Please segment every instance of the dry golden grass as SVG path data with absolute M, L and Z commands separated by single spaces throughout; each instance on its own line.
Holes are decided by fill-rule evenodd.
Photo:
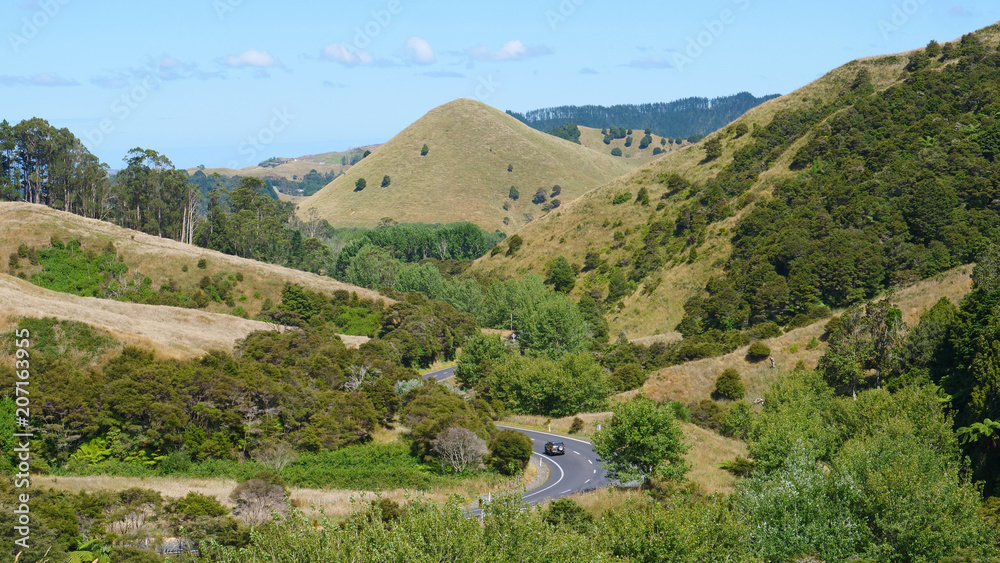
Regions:
M 643 130 L 633 130 L 633 143 L 631 147 L 625 147 L 625 139 L 614 139 L 606 146 L 603 141 L 604 136 L 600 129 L 580 126 L 581 135 L 580 139 L 581 145 L 602 154 L 610 155 L 614 147 L 622 150 L 624 159 L 630 162 L 634 166 L 638 166 L 659 158 L 664 155 L 652 155 L 654 148 L 660 148 L 667 152 L 680 149 L 680 146 L 670 143 L 665 146 L 660 144 L 662 137 L 651 133 L 653 141 L 647 148 L 642 150 L 638 148 L 641 140 L 644 136 Z
M 367 289 L 339 282 L 331 278 L 242 258 L 118 227 L 109 223 L 81 217 L 42 206 L 23 203 L 0 203 L 0 256 L 6 257 L 22 243 L 35 248 L 48 247 L 51 238 L 79 240 L 85 249 L 101 250 L 111 241 L 131 271 L 150 277 L 155 288 L 173 281 L 183 292 L 194 293 L 203 276 L 243 274 L 244 280 L 238 283 L 234 294 L 246 297 L 239 304 L 252 316 L 258 314 L 265 299 L 278 303 L 285 283 L 297 283 L 310 290 L 331 294 L 338 289 L 353 292 L 365 299 L 380 299 L 388 303 L 393 301 Z M 225 304 L 212 302 L 206 310 L 213 312 L 231 312 Z M 206 269 L 196 268 L 199 259 L 206 259 Z
M 747 388 L 747 398 L 751 400 L 763 397 L 764 393 L 776 379 L 793 368 L 800 361 L 809 369 L 814 369 L 827 346 L 823 341 L 813 350 L 806 349 L 809 342 L 822 336 L 827 320 L 791 331 L 781 336 L 763 341 L 770 347 L 777 368 L 771 369 L 769 361 L 750 362 L 745 359 L 748 347 L 744 347 L 724 356 L 699 360 L 665 368 L 651 374 L 643 388 L 645 395 L 658 400 L 678 400 L 686 404 L 709 398 L 714 388 L 716 378 L 726 369 L 735 369 L 740 373 Z M 971 276 L 972 265 L 966 265 L 896 291 L 888 298 L 902 310 L 905 322 L 912 327 L 918 322 L 921 315 L 944 296 L 957 303 L 972 289 Z
M 741 441 L 721 436 L 711 431 L 692 424 L 683 424 L 685 442 L 691 446 L 685 457 L 692 467 L 687 476 L 691 481 L 698 484 L 708 493 L 718 493 L 729 494 L 735 490 L 736 478 L 728 472 L 718 467 L 721 462 L 732 460 L 738 456 L 748 456 L 745 444 Z
M 566 202 L 601 184 L 630 170 L 632 165 L 628 160 L 597 153 L 584 147 L 532 129 L 500 111 L 473 100 L 460 99 L 434 109 L 298 207 L 300 216 L 314 208 L 334 226 L 373 227 L 385 216 L 402 223 L 444 223 L 469 220 L 488 230 L 514 231 L 525 223 L 524 213 L 531 213 L 535 219 L 543 215 L 541 206 L 530 203 L 537 188 L 549 189 L 556 184 L 562 186 L 561 201 Z M 521 196 L 506 212 L 503 208 L 511 185 L 518 187 Z M 367 188 L 355 193 L 355 183 L 360 178 L 366 179 Z M 380 187 L 384 175 L 391 176 L 391 185 L 385 189 Z M 430 152 L 421 158 L 420 151 L 426 142 Z M 509 224 L 502 223 L 509 216 Z
M 423 500 L 444 503 L 457 495 L 465 502 L 471 502 L 483 495 L 500 491 L 522 489 L 533 481 L 539 472 L 533 465 L 520 479 L 512 480 L 492 475 L 485 475 L 464 480 L 458 483 L 429 492 L 398 489 L 376 492 L 359 490 L 288 488 L 289 496 L 294 506 L 309 516 L 318 516 L 321 512 L 331 517 L 340 518 L 348 516 L 361 508 L 362 504 L 381 498 L 388 499 L 404 504 L 414 500 Z M 41 488 L 62 490 L 72 493 L 106 491 L 116 492 L 135 487 L 157 491 L 164 497 L 173 499 L 180 498 L 192 492 L 214 497 L 231 509 L 234 505 L 229 496 L 238 483 L 234 480 L 167 477 L 146 477 L 142 478 L 97 476 L 73 477 L 35 476 L 32 481 Z
M 637 489 L 625 489 L 607 488 L 570 495 L 566 498 L 574 500 L 596 518 L 600 518 L 608 510 L 619 508 L 635 503 L 647 502 L 648 498 L 645 492 Z M 546 507 L 551 503 L 545 502 L 542 507 Z
M 597 424 L 605 422 L 611 415 L 610 411 L 601 413 L 581 413 L 575 416 L 553 419 L 542 416 L 530 415 L 510 415 L 501 419 L 500 424 L 506 424 L 517 427 L 555 433 L 587 440 L 597 429 Z M 575 417 L 578 417 L 585 422 L 582 431 L 571 435 L 569 430 Z
M 322 174 L 329 172 L 342 173 L 351 166 L 341 164 L 341 158 L 356 149 L 342 152 L 331 152 L 313 155 L 308 155 L 290 159 L 274 167 L 250 166 L 238 169 L 222 167 L 201 169 L 204 174 L 209 175 L 217 173 L 227 176 L 258 177 L 277 177 L 292 180 L 300 180 L 312 170 Z M 369 145 L 358 149 L 374 150 L 381 145 Z M 199 168 L 187 168 L 188 175 L 192 175 L 197 172 Z
M 20 279 L 0 273 L 0 307 L 5 325 L 11 325 L 11 319 L 23 317 L 36 318 L 54 317 L 63 320 L 79 321 L 107 331 L 114 337 L 124 342 L 157 352 L 164 357 L 183 359 L 200 356 L 212 350 L 232 351 L 235 341 L 256 330 L 276 330 L 274 325 L 227 315 L 182 308 L 133 304 L 93 298 L 87 298 L 45 290 Z

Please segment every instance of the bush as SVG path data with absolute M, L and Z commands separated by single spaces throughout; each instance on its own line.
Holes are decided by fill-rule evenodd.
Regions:
M 505 256 L 513 256 L 522 245 L 523 244 L 523 240 L 520 236 L 515 234 L 508 239 L 508 249 Z
M 525 434 L 512 430 L 501 430 L 494 438 L 492 443 L 490 465 L 500 473 L 508 476 L 518 474 L 526 467 L 532 453 L 532 442 Z
M 648 191 L 645 187 L 641 187 L 639 191 L 635 202 L 643 206 L 649 206 L 649 195 Z
M 381 183 L 381 187 L 384 188 L 390 186 L 391 182 L 391 180 L 390 176 L 386 175 L 385 175 Z
M 756 325 L 747 330 L 747 334 L 751 337 L 757 339 L 765 339 L 777 337 L 783 334 L 781 330 L 777 324 L 771 321 Z
M 581 505 L 571 499 L 565 498 L 553 501 L 544 513 L 543 520 L 548 524 L 554 527 L 558 527 L 565 526 L 581 534 L 586 534 L 594 520 L 592 515 L 585 510 Z
M 612 205 L 619 205 L 628 202 L 631 198 L 631 194 L 628 192 L 622 192 L 624 193 L 617 194 L 612 201 Z
M 768 346 L 761 342 L 757 341 L 750 345 L 747 354 L 747 358 L 752 361 L 759 361 L 767 358 L 771 356 L 771 350 Z
M 366 188 L 367 184 L 366 180 L 363 178 L 359 178 L 356 182 L 355 187 L 355 191 L 361 191 Z
M 426 156 L 429 152 L 429 148 L 427 144 L 424 144 L 421 149 L 420 154 L 422 156 Z
M 623 154 L 620 148 L 616 147 L 611 150 L 611 155 L 616 157 L 620 157 L 624 155 Z
M 736 125 L 734 130 L 736 139 L 746 135 L 749 131 L 749 126 L 745 123 L 740 123 Z
M 541 204 L 546 202 L 547 200 L 546 190 L 543 188 L 539 188 L 536 192 L 532 200 L 532 203 L 537 204 Z
M 742 399 L 745 395 L 746 390 L 739 373 L 734 369 L 727 369 L 717 378 L 714 394 L 716 396 L 731 400 L 735 400 Z
M 514 186 L 511 186 L 509 192 L 508 196 L 510 199 L 515 201 L 519 199 L 519 193 L 518 189 Z
M 206 269 L 207 265 L 207 260 L 203 258 L 200 258 L 197 263 L 197 267 L 200 269 Z
M 584 428 L 584 421 L 578 417 L 574 417 L 571 425 L 569 431 L 570 434 L 575 434 L 581 432 Z

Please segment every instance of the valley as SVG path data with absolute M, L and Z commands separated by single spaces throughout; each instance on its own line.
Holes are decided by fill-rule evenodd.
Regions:
M 272 157 L 250 168 L 176 168 L 166 154 L 136 147 L 114 173 L 70 133 L 38 117 L 0 126 L 0 456 L 0 521 L 14 531 L 29 504 L 32 548 L 4 533 L 0 549 L 18 562 L 521 561 L 996 561 L 1000 554 L 1000 198 L 1000 23 L 947 42 L 850 61 L 784 96 L 692 98 L 671 104 L 563 106 L 519 114 L 464 96 L 430 109 L 383 144 L 294 158 Z M 319 57 L 347 72 L 438 64 L 426 40 L 411 36 L 394 62 L 342 44 L 327 46 Z M 465 50 L 466 70 L 563 55 L 516 40 L 495 52 L 486 47 Z M 259 66 L 255 81 L 293 72 L 292 65 L 254 51 L 229 66 Z M 673 68 L 653 55 L 632 64 L 640 72 Z M 694 107 L 671 137 L 662 118 Z M 649 123 L 599 124 L 600 115 L 627 116 Z M 439 69 L 419 76 L 427 81 L 466 78 Z M 587 67 L 578 73 L 590 81 L 608 70 Z

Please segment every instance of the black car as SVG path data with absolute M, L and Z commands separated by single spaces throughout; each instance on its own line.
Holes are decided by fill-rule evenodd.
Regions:
M 564 443 L 560 441 L 550 441 L 545 444 L 544 448 L 546 455 L 564 455 L 566 452 Z

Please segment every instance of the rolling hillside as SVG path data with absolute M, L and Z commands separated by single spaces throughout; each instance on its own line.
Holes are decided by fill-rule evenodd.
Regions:
M 629 160 L 634 164 L 642 164 L 666 155 L 664 154 L 653 155 L 654 148 L 659 148 L 667 153 L 691 146 L 686 141 L 682 146 L 671 143 L 665 145 L 661 144 L 662 136 L 651 134 L 653 142 L 646 149 L 639 149 L 640 142 L 644 135 L 643 130 L 633 131 L 633 141 L 630 147 L 625 146 L 626 139 L 613 139 L 607 146 L 603 141 L 604 136 L 599 128 L 579 127 L 581 133 L 580 142 L 584 146 L 602 154 L 609 154 L 615 148 L 619 148 L 622 152 L 622 158 Z
M 469 220 L 490 231 L 499 230 L 510 233 L 545 214 L 541 204 L 531 203 L 536 190 L 544 188 L 548 197 L 554 184 L 563 188 L 557 198 L 563 203 L 573 200 L 589 190 L 629 171 L 635 163 L 627 159 L 598 154 L 581 146 L 532 129 L 500 111 L 473 100 L 460 99 L 434 109 L 299 206 L 298 213 L 302 216 L 314 208 L 334 226 L 374 227 L 385 216 L 401 223 L 444 223 Z M 516 202 L 508 199 L 511 186 L 516 187 L 520 197 Z M 364 189 L 356 189 L 359 178 L 367 181 Z M 385 175 L 390 178 L 389 186 L 381 187 Z M 420 156 L 424 144 L 429 148 L 426 156 Z
M 706 283 L 714 276 L 728 275 L 727 264 L 733 248 L 733 235 L 742 218 L 773 198 L 774 186 L 789 179 L 818 182 L 827 171 L 824 161 L 812 159 L 793 170 L 793 163 L 804 146 L 823 154 L 833 122 L 843 128 L 846 119 L 856 114 L 855 103 L 868 112 L 883 111 L 885 92 L 895 87 L 902 118 L 912 114 L 914 100 L 921 100 L 911 58 L 916 52 L 854 60 L 795 92 L 756 107 L 730 125 L 690 148 L 670 153 L 587 194 L 518 232 L 524 245 L 510 256 L 503 252 L 479 260 L 471 271 L 506 276 L 532 271 L 543 275 L 548 262 L 561 254 L 580 267 L 589 251 L 597 253 L 605 266 L 581 274 L 573 293 L 606 297 L 612 275 L 629 276 L 628 285 L 608 314 L 612 336 L 623 330 L 630 339 L 671 332 L 682 319 L 688 298 L 705 295 Z M 946 54 L 927 62 L 917 57 L 917 68 L 924 77 L 948 71 L 947 80 L 967 80 L 976 69 L 969 64 L 972 52 L 995 53 L 1000 35 L 1000 26 L 994 25 L 972 35 L 967 48 L 957 40 L 944 46 Z M 957 139 L 950 145 L 935 145 L 935 138 L 925 137 L 909 151 L 926 153 L 927 166 L 937 166 L 938 152 L 966 141 Z M 875 132 L 869 122 L 850 122 L 860 135 L 858 154 L 871 159 Z M 962 124 L 979 118 L 972 115 L 959 117 L 960 122 L 940 130 L 942 135 L 975 130 Z M 721 154 L 713 159 L 706 158 L 705 144 L 716 139 L 721 143 Z M 900 167 L 915 160 L 907 150 L 894 149 Z M 913 273 L 901 272 L 898 284 L 912 283 Z M 648 195 L 648 205 L 637 201 L 643 189 Z M 866 176 L 865 181 L 878 187 L 878 177 Z M 838 158 L 845 158 L 850 145 L 839 149 Z M 984 68 L 992 68 L 994 58 L 983 59 Z M 907 132 L 898 125 L 897 138 Z M 907 181 L 905 174 L 895 181 Z
M 188 174 L 193 174 L 199 170 L 208 175 L 216 173 L 226 176 L 259 177 L 279 177 L 291 180 L 300 179 L 314 169 L 320 173 L 332 172 L 341 173 L 351 165 L 343 165 L 341 160 L 344 155 L 350 156 L 354 151 L 374 150 L 381 145 L 370 145 L 340 152 L 332 152 L 303 156 L 295 158 L 277 158 L 275 166 L 251 166 L 238 169 L 222 167 L 207 168 L 195 167 L 187 169 Z
M 390 300 L 381 297 L 375 292 L 309 273 L 241 258 L 122 228 L 106 223 L 55 210 L 45 206 L 22 203 L 0 203 L 0 254 L 5 260 L 23 244 L 32 249 L 47 248 L 53 239 L 81 241 L 81 250 L 99 252 L 112 242 L 121 260 L 128 266 L 130 275 L 138 274 L 151 279 L 153 289 L 172 283 L 180 290 L 196 290 L 204 277 L 243 277 L 235 284 L 234 292 L 238 303 L 252 316 L 257 314 L 266 299 L 278 303 L 285 283 L 297 283 L 309 289 L 330 294 L 339 290 L 356 292 L 361 298 Z M 233 306 L 212 301 L 204 311 L 230 314 Z M 29 275 L 39 268 L 23 264 L 17 272 L 8 268 L 7 273 Z M 203 258 L 205 268 L 199 268 L 198 264 Z

